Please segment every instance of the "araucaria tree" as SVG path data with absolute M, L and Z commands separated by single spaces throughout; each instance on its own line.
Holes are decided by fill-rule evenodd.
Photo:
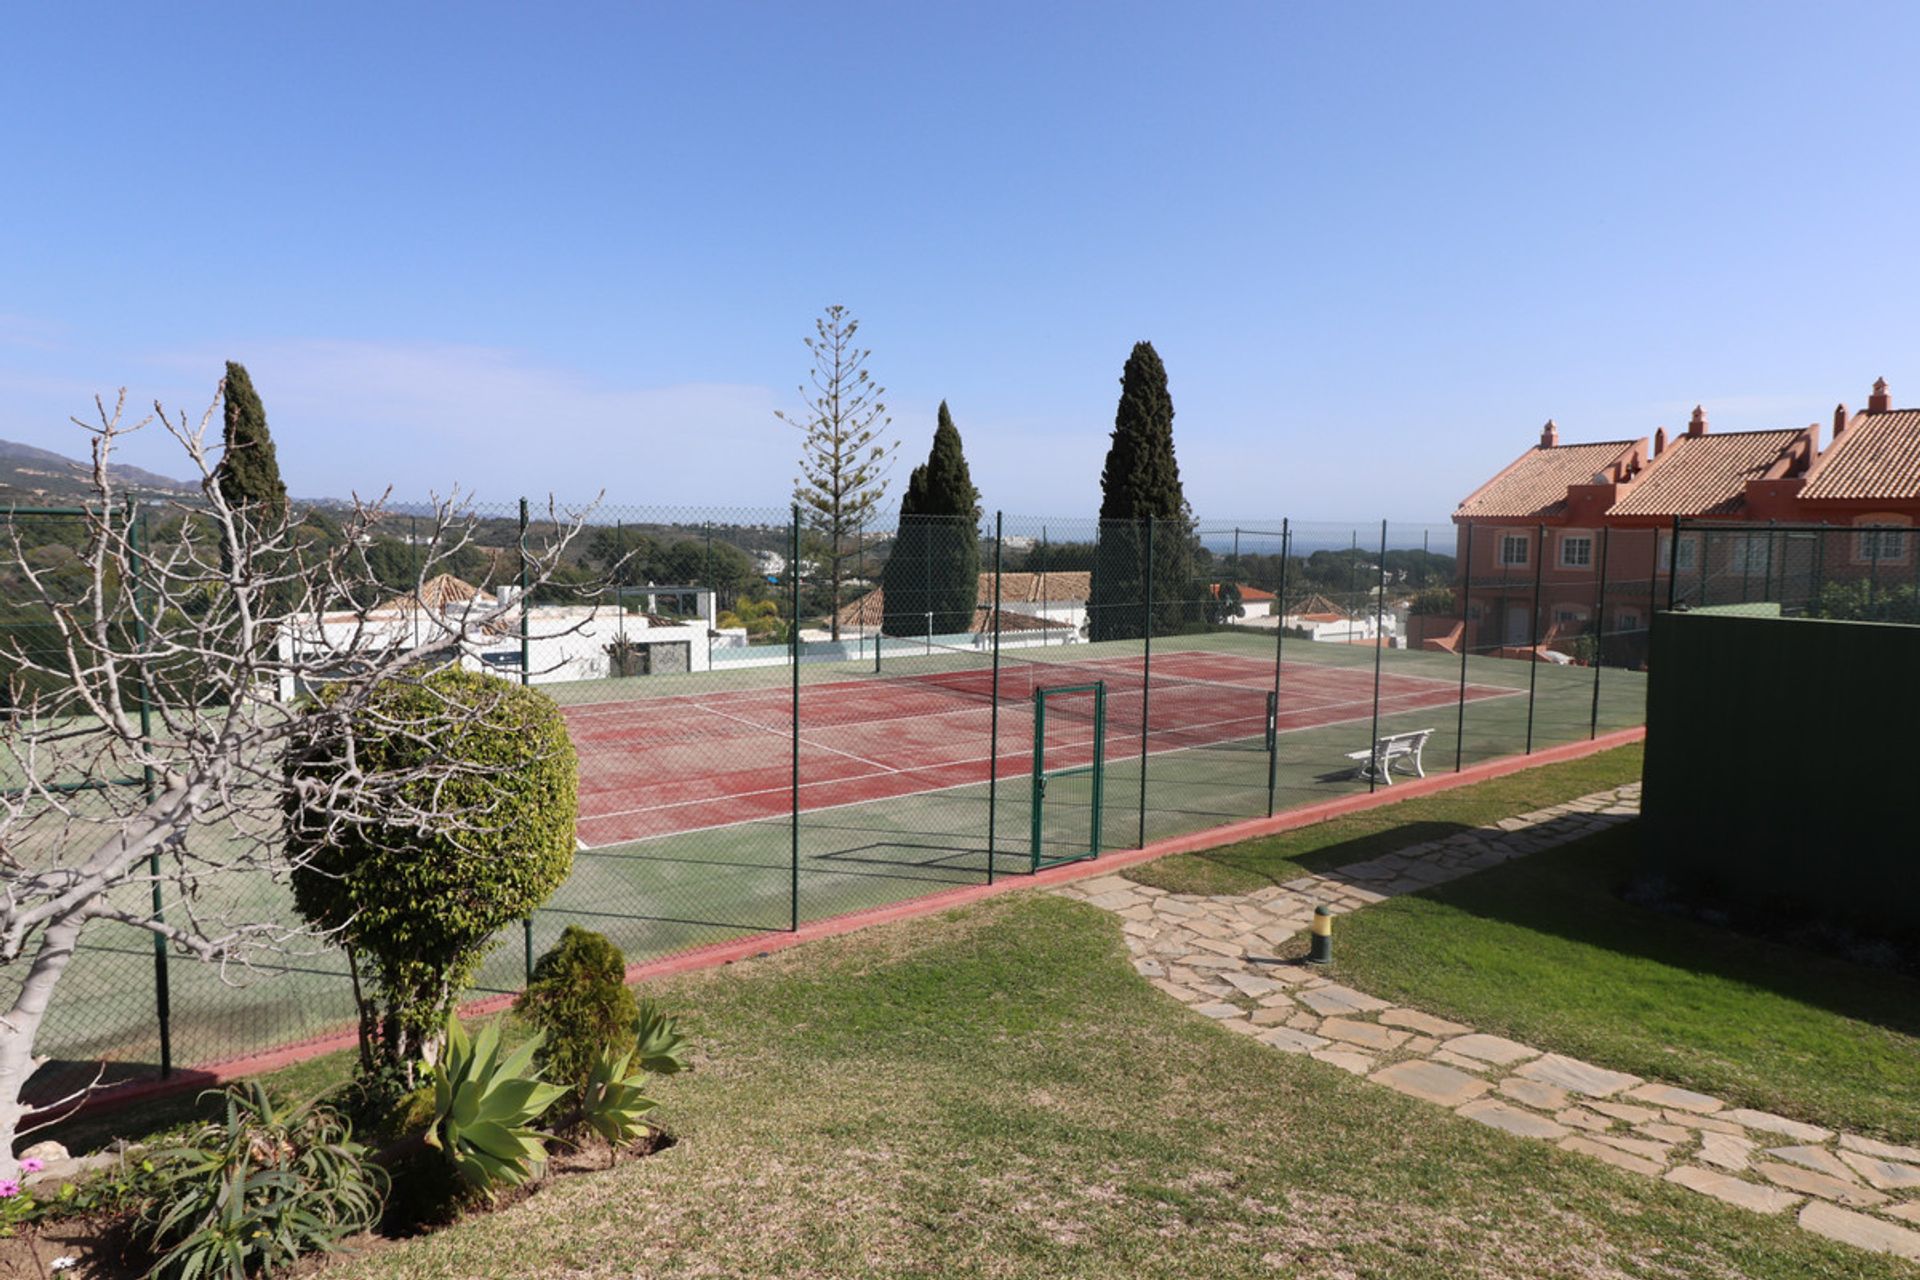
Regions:
M 1136 343 L 1124 367 L 1114 429 L 1102 476 L 1101 529 L 1091 584 L 1089 635 L 1092 640 L 1135 639 L 1146 634 L 1150 622 L 1154 635 L 1176 631 L 1198 612 L 1191 588 L 1194 560 L 1193 520 L 1181 486 L 1172 433 L 1174 413 L 1164 365 L 1149 342 Z M 1147 573 L 1151 545 L 1152 573 Z
M 860 553 L 866 529 L 884 495 L 887 474 L 897 445 L 885 435 L 891 423 L 884 402 L 885 388 L 873 381 L 865 365 L 871 352 L 854 344 L 860 323 L 841 305 L 830 305 L 816 322 L 816 336 L 804 340 L 814 360 L 810 386 L 799 387 L 806 408 L 795 415 L 776 410 L 777 417 L 802 431 L 803 440 L 795 496 L 807 533 L 805 556 L 824 568 L 829 585 L 832 638 L 839 639 L 839 611 L 848 562 Z
M 979 495 L 971 481 L 960 438 L 945 401 L 939 405 L 937 424 L 928 461 L 913 470 L 902 502 L 897 533 L 882 574 L 883 633 L 894 636 L 953 634 L 971 630 L 979 593 L 980 556 L 978 543 Z
M 0 997 L 0 1179 L 16 1176 L 15 1139 L 69 1110 L 92 1086 L 28 1095 L 28 1081 L 45 1061 L 35 1044 L 83 936 L 96 927 L 142 930 L 176 953 L 237 972 L 323 941 L 287 916 L 280 886 L 318 851 L 346 847 L 372 830 L 484 847 L 523 811 L 496 796 L 506 770 L 528 767 L 527 743 L 517 743 L 512 762 L 437 751 L 374 749 L 382 735 L 438 741 L 491 725 L 501 705 L 493 687 L 426 679 L 428 673 L 521 627 L 517 600 L 485 592 L 441 609 L 395 601 L 366 561 L 387 517 L 378 502 L 313 521 L 268 500 L 233 499 L 221 481 L 235 472 L 206 440 L 218 401 L 194 424 L 155 413 L 202 478 L 199 498 L 160 509 L 127 501 L 108 462 L 128 425 L 123 397 L 92 424 L 92 496 L 83 504 L 77 573 L 50 573 L 32 543 L 39 522 L 6 518 L 0 556 L 17 593 L 51 620 L 32 645 L 0 636 L 0 663 L 20 693 L 0 725 L 0 962 L 9 981 Z M 421 520 L 423 574 L 473 544 L 479 525 L 456 498 Z M 585 517 L 553 512 L 551 540 L 527 548 L 529 583 L 548 581 Z M 431 704 L 422 716 L 393 717 L 388 699 L 395 688 L 415 690 Z M 559 757 L 564 738 L 531 738 L 535 758 Z M 287 812 L 299 812 L 302 840 L 286 840 Z M 100 993 L 81 988 L 71 998 L 82 1012 Z

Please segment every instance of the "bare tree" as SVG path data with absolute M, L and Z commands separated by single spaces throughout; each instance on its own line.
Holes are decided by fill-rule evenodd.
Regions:
M 809 532 L 809 551 L 825 564 L 830 586 L 830 627 L 833 640 L 840 639 L 839 612 L 846 562 L 860 553 L 864 530 L 882 499 L 897 443 L 884 437 L 891 422 L 882 399 L 886 389 L 873 381 L 865 365 L 871 351 L 853 345 L 860 323 L 841 305 L 830 305 L 816 322 L 816 336 L 804 340 L 814 359 L 811 386 L 798 388 L 807 405 L 800 415 L 776 411 L 776 416 L 804 433 L 795 497 Z
M 92 487 L 77 564 L 50 573 L 14 520 L 3 566 L 24 588 L 14 603 L 47 617 L 39 645 L 0 640 L 0 661 L 11 681 L 0 732 L 0 966 L 11 967 L 11 1004 L 0 1013 L 0 1177 L 15 1176 L 15 1139 L 71 1110 L 100 1080 L 60 1097 L 27 1101 L 23 1090 L 46 1059 L 35 1054 L 38 1033 L 86 929 L 104 921 L 148 932 L 176 951 L 219 966 L 223 977 L 320 940 L 305 930 L 272 887 L 294 868 L 284 836 L 287 813 L 298 811 L 313 850 L 326 836 L 375 822 L 392 831 L 482 829 L 486 812 L 448 812 L 417 797 L 484 766 L 449 761 L 385 772 L 359 758 L 353 724 L 380 683 L 408 679 L 527 631 L 523 597 L 477 591 L 456 600 L 418 590 L 474 540 L 478 524 L 461 498 L 436 501 L 414 595 L 397 600 L 380 586 L 365 557 L 388 500 L 355 501 L 337 522 L 228 502 L 206 436 L 219 396 L 196 426 L 163 411 L 128 425 L 123 391 L 113 409 L 97 401 L 98 422 L 73 421 L 92 433 Z M 203 480 L 199 500 L 162 507 L 165 537 L 150 536 L 151 513 L 119 493 L 108 462 L 121 436 L 157 420 L 177 440 Z M 550 538 L 512 558 L 532 585 L 547 581 L 585 514 L 554 511 Z M 406 731 L 430 735 L 484 709 L 448 704 Z M 328 698 L 295 701 L 296 694 L 331 686 Z M 319 759 L 335 767 L 306 771 L 291 766 Z

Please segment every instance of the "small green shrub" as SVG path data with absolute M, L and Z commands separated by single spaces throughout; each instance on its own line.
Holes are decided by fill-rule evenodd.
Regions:
M 566 1088 L 576 1104 L 597 1059 L 628 1046 L 639 1012 L 631 991 L 624 985 L 625 959 L 620 949 L 602 934 L 569 925 L 555 946 L 538 959 L 528 986 L 516 1004 L 517 1010 L 545 1036 L 539 1059 L 545 1078 Z
M 1450 616 L 1457 615 L 1458 608 L 1453 589 L 1446 587 L 1432 587 L 1417 592 L 1409 604 L 1409 614 L 1416 616 L 1431 616 L 1435 615 Z
M 517 1185 L 538 1174 L 547 1158 L 543 1136 L 532 1127 L 566 1091 L 561 1087 L 543 1082 L 532 1064 L 543 1043 L 538 1033 L 503 1058 L 500 1053 L 500 1023 L 496 1018 L 470 1040 L 455 1016 L 448 1019 L 443 1052 L 433 1068 L 435 1122 L 426 1135 L 427 1144 L 443 1152 L 470 1187 L 483 1191 Z
M 307 706 L 305 726 L 291 747 L 287 846 L 297 865 L 292 877 L 296 906 L 307 921 L 340 939 L 365 981 L 361 1022 L 363 1072 L 397 1066 L 412 1084 L 413 1063 L 424 1057 L 503 926 L 524 918 L 550 896 L 571 871 L 577 803 L 577 759 L 559 709 L 543 694 L 482 673 L 448 667 L 425 676 L 387 681 L 350 717 L 354 764 L 364 781 L 349 781 L 342 726 L 329 710 L 337 685 Z M 343 784 L 358 800 L 353 822 L 301 807 L 298 787 L 318 795 Z
M 331 1250 L 344 1237 L 369 1228 L 378 1220 L 387 1187 L 385 1173 L 367 1160 L 365 1148 L 352 1140 L 350 1126 L 330 1111 L 309 1105 L 280 1110 L 258 1082 L 227 1092 L 225 1120 L 201 1127 L 184 1146 L 154 1156 L 156 1187 L 137 1214 L 140 1234 L 158 1257 L 152 1274 L 182 1280 L 241 1280 L 258 1271 L 269 1272 L 308 1253 Z

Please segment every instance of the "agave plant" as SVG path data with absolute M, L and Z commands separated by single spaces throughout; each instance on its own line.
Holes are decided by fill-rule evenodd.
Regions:
M 657 1101 L 644 1095 L 642 1088 L 647 1072 L 643 1064 L 635 1061 L 637 1051 L 616 1052 L 608 1048 L 595 1057 L 586 1083 L 580 1113 L 581 1120 L 616 1150 L 638 1138 L 646 1127 L 642 1118 L 658 1106 Z
M 506 1056 L 500 1054 L 500 1023 L 491 1021 L 471 1040 L 455 1017 L 449 1019 L 445 1050 L 433 1068 L 435 1121 L 426 1134 L 425 1142 L 443 1151 L 467 1183 L 482 1190 L 517 1185 L 538 1173 L 547 1159 L 543 1135 L 531 1127 L 565 1092 L 562 1087 L 543 1082 L 531 1065 L 543 1041 L 538 1033 Z
M 680 1032 L 675 1018 L 665 1013 L 651 1000 L 641 1003 L 635 1023 L 636 1046 L 633 1056 L 640 1069 L 649 1073 L 665 1075 L 677 1073 L 687 1068 L 688 1041 Z

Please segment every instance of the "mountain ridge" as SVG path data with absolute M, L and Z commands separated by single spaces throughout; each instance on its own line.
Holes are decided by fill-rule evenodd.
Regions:
M 73 498 L 92 494 L 92 462 L 77 460 L 57 452 L 19 442 L 0 439 L 0 501 L 18 504 L 28 499 Z M 175 494 L 199 493 L 200 483 L 178 480 L 123 463 L 112 463 L 109 471 L 114 482 L 130 491 Z

